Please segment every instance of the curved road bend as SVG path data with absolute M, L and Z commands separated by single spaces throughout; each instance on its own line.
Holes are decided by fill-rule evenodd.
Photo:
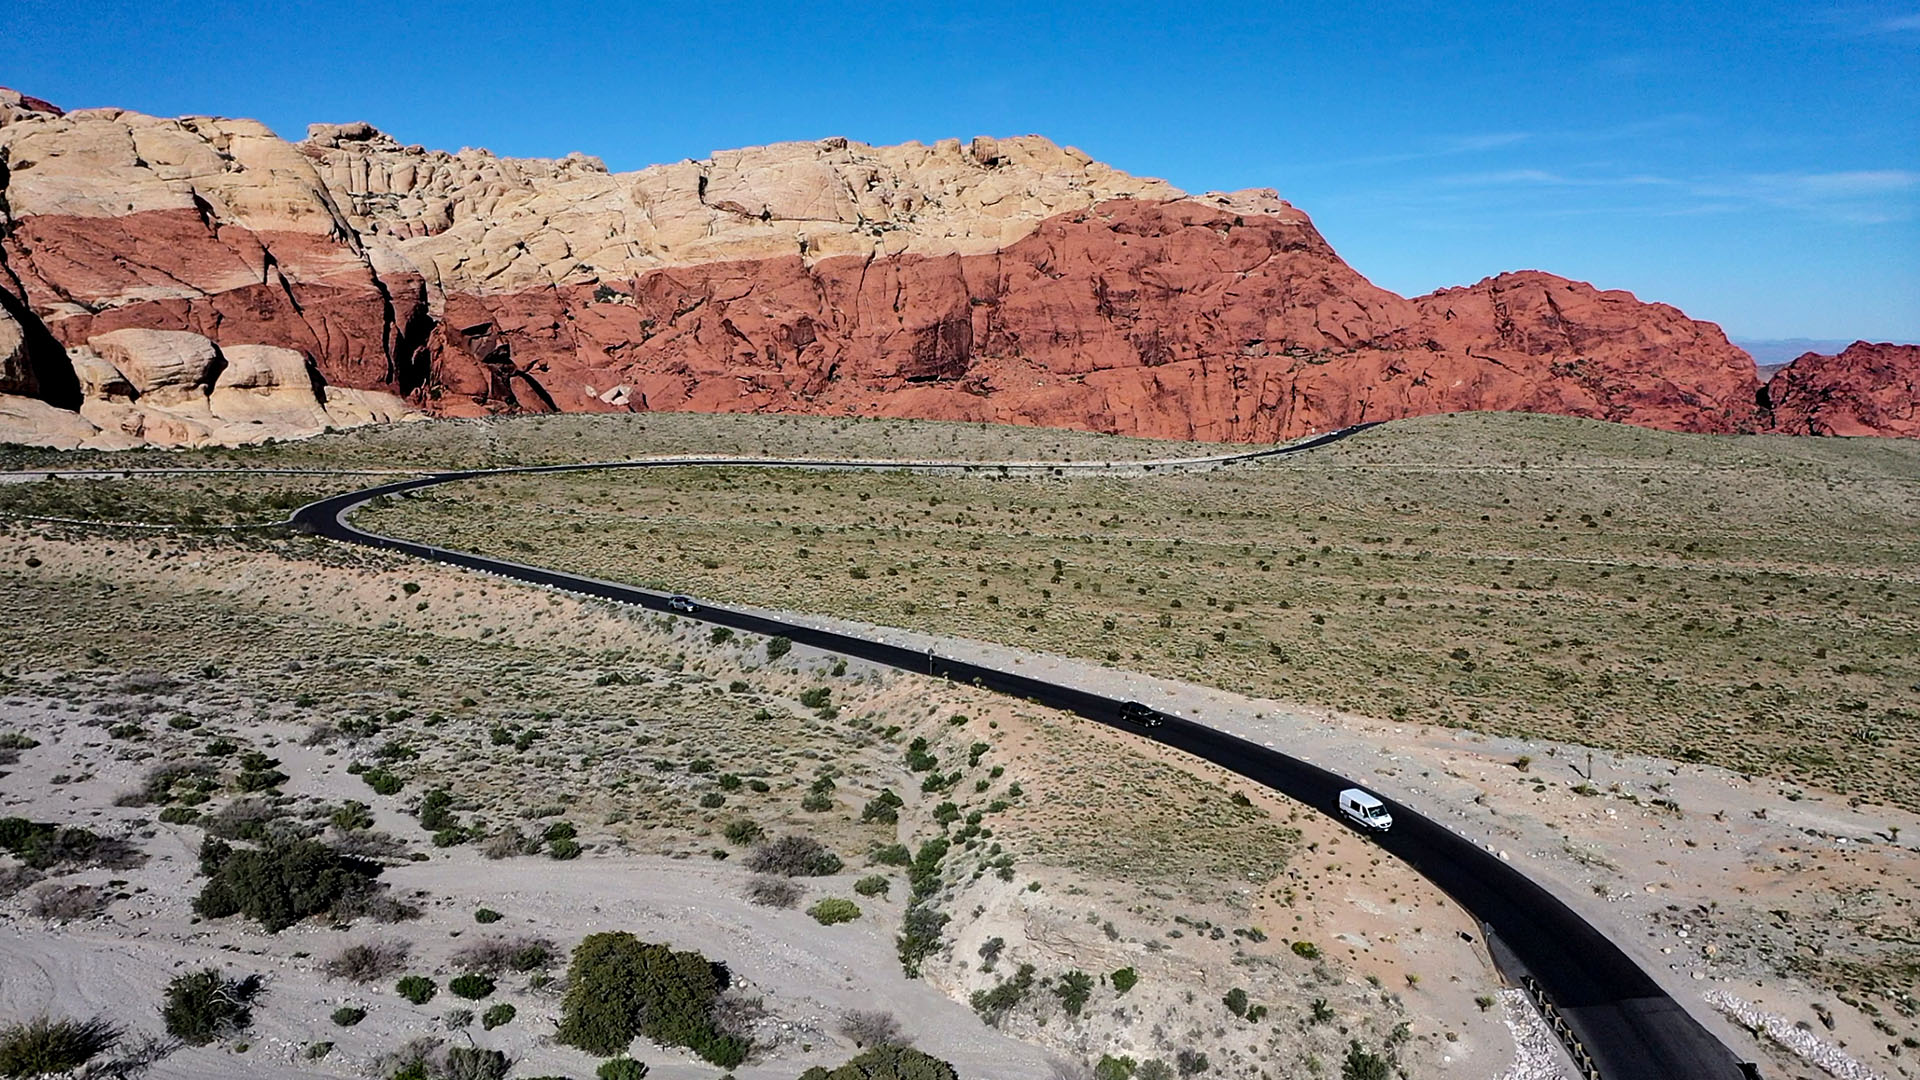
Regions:
M 1395 820 L 1393 830 L 1373 840 L 1441 888 L 1480 922 L 1509 976 L 1532 975 L 1587 1049 L 1604 1080 L 1738 1080 L 1755 1075 L 1617 946 L 1543 887 L 1479 845 L 1384 796 Z M 750 633 L 785 636 L 797 643 L 921 674 L 955 679 L 1073 713 L 1185 751 L 1274 789 L 1344 822 L 1335 810 L 1337 792 L 1354 782 L 1306 762 L 1214 729 L 1165 714 L 1159 727 L 1144 729 L 1118 718 L 1119 701 L 1026 676 L 797 623 L 704 604 L 690 617 Z M 667 594 L 360 531 L 344 520 L 354 509 L 383 496 L 481 476 L 620 468 L 717 466 L 998 471 L 1000 464 L 690 458 L 601 464 L 536 466 L 438 473 L 346 493 L 303 506 L 288 521 L 300 531 L 619 603 L 667 612 Z M 1061 469 L 1102 470 L 1213 465 L 1301 452 L 1351 435 L 1364 424 L 1288 446 L 1221 458 L 1132 463 L 1060 463 Z M 1020 471 L 1050 471 L 1057 466 L 1021 462 Z

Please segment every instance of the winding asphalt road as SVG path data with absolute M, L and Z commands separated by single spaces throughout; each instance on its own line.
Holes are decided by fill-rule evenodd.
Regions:
M 1603 1080 L 1736 1080 L 1757 1075 L 1655 983 L 1632 959 L 1550 892 L 1484 848 L 1383 795 L 1395 825 L 1373 841 L 1435 883 L 1481 923 L 1495 957 L 1511 979 L 1531 976 L 1589 1054 Z M 962 681 L 1083 716 L 1193 754 L 1285 794 L 1346 823 L 1336 810 L 1336 793 L 1354 782 L 1317 766 L 1200 724 L 1163 714 L 1159 725 L 1148 729 L 1119 718 L 1120 701 L 1025 676 L 854 636 L 703 603 L 690 617 L 750 633 L 785 636 L 794 642 L 916 673 Z M 665 612 L 668 594 L 365 532 L 345 521 L 352 510 L 385 496 L 483 476 L 629 468 L 717 466 L 1000 472 L 999 464 L 686 458 L 579 465 L 536 466 L 435 473 L 334 496 L 295 510 L 288 523 L 298 531 L 405 554 L 568 592 Z M 1212 466 L 1299 453 L 1333 442 L 1371 425 L 1358 425 L 1278 448 L 1213 458 L 1173 459 L 1149 463 L 1020 463 L 1006 471 L 1151 471 Z

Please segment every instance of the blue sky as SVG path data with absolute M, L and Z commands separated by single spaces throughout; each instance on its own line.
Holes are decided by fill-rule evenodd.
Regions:
M 0 82 L 70 107 L 116 105 L 162 115 L 206 113 L 257 117 L 292 139 L 311 121 L 369 120 L 405 142 L 524 155 L 594 154 L 621 170 L 747 144 L 839 134 L 874 143 L 1035 132 L 1193 191 L 1270 185 L 1310 214 L 1344 258 L 1379 284 L 1409 294 L 1534 267 L 1673 304 L 1738 336 L 1920 340 L 1920 1 L 1465 3 L 1186 4 L 893 4 L 365 3 L 194 4 L 14 1 L 0 37 Z

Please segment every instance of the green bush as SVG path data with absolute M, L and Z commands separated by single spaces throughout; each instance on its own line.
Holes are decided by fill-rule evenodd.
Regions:
M 367 1015 L 367 1009 L 359 1007 L 344 1006 L 335 1010 L 331 1015 L 332 1022 L 341 1027 L 351 1027 L 362 1021 Z
M 904 971 L 909 977 L 919 978 L 922 962 L 941 947 L 943 930 L 950 917 L 931 905 L 924 905 L 916 900 L 904 915 L 901 932 L 896 936 L 896 950 Z
M 1311 960 L 1316 960 L 1320 958 L 1321 952 L 1317 946 L 1310 942 L 1299 940 L 1292 943 L 1290 947 L 1291 951 L 1300 957 Z
M 1135 969 L 1130 967 L 1115 970 L 1110 976 L 1110 981 L 1117 995 L 1124 995 L 1137 985 L 1139 977 Z
M 435 789 L 427 793 L 423 798 L 418 813 L 418 817 L 421 827 L 430 832 L 436 832 L 453 826 L 458 822 L 452 810 L 453 799 L 450 793 L 443 789 Z
M 1391 1080 L 1391 1061 L 1387 1057 L 1367 1052 L 1357 1040 L 1350 1040 L 1350 1046 L 1342 1065 L 1341 1080 Z
M 743 818 L 728 822 L 723 828 L 723 835 L 729 842 L 740 845 L 752 844 L 763 838 L 765 834 L 761 826 L 752 820 Z
M 516 1008 L 511 1004 L 502 1002 L 490 1007 L 481 1017 L 483 1029 L 490 1031 L 511 1022 L 517 1014 Z
M 480 1000 L 492 994 L 496 987 L 495 980 L 485 975 L 474 973 L 467 973 L 454 978 L 448 983 L 448 989 L 457 996 L 469 1000 Z
M 909 1047 L 882 1046 L 865 1051 L 842 1066 L 832 1070 L 817 1066 L 809 1069 L 800 1076 L 799 1080 L 958 1080 L 958 1074 L 951 1064 Z
M 895 843 L 875 848 L 869 857 L 876 864 L 892 866 L 907 866 L 913 861 L 909 849 L 903 844 Z
M 861 916 L 861 910 L 852 900 L 828 897 L 818 901 L 808 909 L 807 913 L 822 925 L 834 925 L 855 920 Z
M 1244 989 L 1237 987 L 1229 990 L 1223 999 L 1223 1003 L 1230 1013 L 1237 1017 L 1245 1017 L 1248 1007 L 1248 995 Z
M 404 782 L 400 777 L 386 769 L 377 767 L 368 769 L 360 774 L 362 778 L 378 795 L 390 796 L 398 793 L 404 786 Z
M 826 876 L 838 873 L 843 867 L 843 861 L 816 839 L 801 835 L 786 835 L 759 844 L 747 858 L 747 867 L 754 872 L 792 876 Z
M 1090 998 L 1094 982 L 1091 976 L 1084 972 L 1075 970 L 1065 973 L 1056 980 L 1053 989 L 1054 994 L 1061 999 L 1064 1010 L 1069 1017 L 1078 1017 Z
M 784 636 L 774 636 L 768 640 L 765 647 L 766 657 L 769 662 L 777 660 L 786 655 L 791 651 L 793 643 L 790 639 Z
M 596 1071 L 597 1080 L 643 1080 L 649 1074 L 649 1067 L 643 1063 L 630 1058 L 616 1058 L 602 1063 Z
M 0 1029 L 0 1077 L 32 1077 L 73 1072 L 117 1043 L 122 1033 L 120 1028 L 104 1019 L 52 1021 L 44 1016 Z
M 210 878 L 193 904 L 194 912 L 206 918 L 221 918 L 240 913 L 259 922 L 268 932 L 277 932 L 311 915 L 329 912 L 344 898 L 368 895 L 375 887 L 371 879 L 381 871 L 379 865 L 343 856 L 316 841 L 303 840 L 275 843 L 256 849 L 233 849 L 210 838 L 201 848 L 201 866 Z
M 30 821 L 19 817 L 0 818 L 0 849 L 12 853 L 31 869 L 44 870 L 57 866 L 97 864 L 121 868 L 136 865 L 143 859 L 136 850 L 123 842 L 104 838 L 80 827 L 62 827 L 52 823 Z
M 1022 964 L 1014 976 L 1002 980 L 990 990 L 977 991 L 971 996 L 970 1004 L 986 1023 L 997 1027 L 1007 1014 L 1025 1000 L 1033 987 L 1035 967 L 1031 964 Z
M 889 789 L 884 789 L 877 796 L 866 803 L 863 809 L 861 819 L 864 822 L 891 824 L 897 823 L 899 810 L 903 805 L 903 800 L 895 793 Z
M 1132 1080 L 1138 1064 L 1130 1057 L 1123 1055 L 1117 1057 L 1112 1055 L 1103 1055 L 1094 1068 L 1094 1080 Z
M 489 908 L 482 907 L 476 910 L 474 914 L 475 922 L 482 924 L 490 924 L 501 920 L 504 916 L 499 912 Z
M 883 874 L 874 874 L 859 879 L 854 886 L 854 891 L 859 895 L 866 897 L 885 895 L 890 891 L 890 879 Z
M 504 1080 L 513 1063 L 501 1050 L 472 1047 L 453 1047 L 446 1050 L 440 1067 L 432 1071 L 433 1080 Z
M 557 1040 L 603 1057 L 622 1052 L 636 1036 L 643 1035 L 662 1045 L 687 1047 L 713 1064 L 729 1069 L 744 1060 L 749 1048 L 746 1041 L 722 1034 L 715 1025 L 712 1009 L 730 979 L 726 968 L 693 951 L 676 952 L 664 945 L 642 942 L 628 932 L 605 932 L 587 936 L 573 952 Z
M 250 1026 L 252 1020 L 251 1005 L 262 990 L 262 978 L 255 974 L 239 980 L 229 980 L 218 969 L 209 968 L 177 977 L 170 982 L 163 996 L 161 1015 L 167 1033 L 191 1045 L 205 1045 Z
M 396 992 L 405 999 L 416 1005 L 423 1005 L 432 1000 L 437 992 L 437 986 L 433 980 L 424 976 L 411 975 L 401 978 L 396 985 Z

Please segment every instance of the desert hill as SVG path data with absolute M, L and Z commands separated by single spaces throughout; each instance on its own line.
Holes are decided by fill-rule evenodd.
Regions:
M 1764 396 L 1751 358 L 1714 326 L 1630 295 L 1527 270 L 1409 300 L 1376 287 L 1340 259 L 1304 214 L 1268 190 L 1188 195 L 1159 180 L 1133 177 L 1036 136 L 874 147 L 840 138 L 737 150 L 621 174 L 582 154 L 542 161 L 405 146 L 367 124 L 316 125 L 295 144 L 248 120 L 150 117 L 111 108 L 73 111 L 0 90 L 0 440 L 71 446 L 233 444 L 415 415 L 664 410 L 813 413 L 1013 422 L 1154 437 L 1266 442 L 1365 420 L 1464 410 L 1538 410 L 1697 433 L 1773 430 L 1911 435 L 1914 356 L 1896 351 L 1873 363 L 1800 361 Z

